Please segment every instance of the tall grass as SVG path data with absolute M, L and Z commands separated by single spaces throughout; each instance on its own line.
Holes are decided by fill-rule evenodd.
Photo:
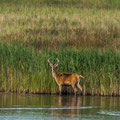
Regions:
M 52 62 L 56 62 L 56 57 L 60 58 L 60 64 L 57 71 L 62 72 L 69 72 L 81 74 L 86 77 L 80 81 L 84 89 L 84 94 L 111 95 L 119 95 L 120 93 L 119 87 L 120 81 L 120 21 L 120 11 L 119 13 L 120 5 L 120 0 L 53 0 L 20 0 L 0 0 L 0 91 L 15 91 L 19 92 L 40 93 L 54 93 L 58 92 L 58 87 L 56 83 L 51 74 L 51 70 L 48 64 L 47 60 L 50 56 Z
M 33 0 L 35 1 L 29 0 L 30 1 L 24 0 L 19 1 L 15 0 L 1 0 L 0 3 L 0 41 L 4 41 L 8 43 L 17 44 L 22 44 L 26 46 L 30 46 L 36 49 L 47 48 L 58 48 L 63 47 L 76 48 L 78 49 L 82 47 L 86 48 L 90 47 L 109 48 L 115 48 L 120 49 L 120 11 L 119 13 L 120 4 L 119 0 L 114 0 L 116 1 L 110 0 L 75 0 L 77 1 L 71 0 Z
M 81 80 L 81 85 L 83 86 L 84 90 L 84 94 L 101 95 L 118 95 L 120 94 L 119 90 L 120 80 L 120 52 L 116 50 L 109 50 L 101 49 L 103 50 L 93 49 L 82 49 L 78 50 L 74 49 L 60 49 L 56 51 L 53 49 L 47 50 L 49 49 L 42 49 L 41 51 L 37 51 L 31 48 L 27 48 L 22 46 L 17 46 L 1 43 L 0 46 L 0 90 L 3 91 L 15 91 L 19 92 L 40 93 L 57 93 L 58 91 L 58 87 L 56 83 L 51 74 L 51 70 L 49 66 L 47 61 L 50 56 L 52 62 L 54 63 L 56 62 L 56 58 L 58 57 L 60 61 L 60 63 L 57 69 L 58 72 L 62 72 L 75 73 L 81 74 L 86 78 Z

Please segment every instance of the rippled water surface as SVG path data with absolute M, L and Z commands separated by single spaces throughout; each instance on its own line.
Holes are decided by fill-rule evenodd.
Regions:
M 76 96 L 78 97 L 72 96 L 67 96 L 47 95 L 28 95 L 14 94 L 10 94 L 0 93 L 0 120 L 39 120 L 43 119 L 47 120 L 49 119 L 54 120 L 68 120 L 66 119 L 77 120 L 81 119 L 84 120 L 101 120 L 105 119 L 112 120 L 120 120 L 120 98 L 118 97 L 101 97 L 81 96 Z

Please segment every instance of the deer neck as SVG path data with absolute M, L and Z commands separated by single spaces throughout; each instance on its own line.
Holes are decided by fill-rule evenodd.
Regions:
M 52 75 L 56 80 L 57 76 L 57 73 L 55 68 L 53 68 L 52 71 Z

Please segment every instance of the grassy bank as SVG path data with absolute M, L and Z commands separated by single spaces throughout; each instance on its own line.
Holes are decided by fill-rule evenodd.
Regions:
M 82 74 L 86 78 L 81 80 L 81 83 L 84 89 L 85 94 L 89 94 L 108 95 L 119 95 L 120 93 L 119 87 L 120 81 L 120 20 L 120 11 L 119 13 L 120 5 L 120 0 L 74 0 L 33 0 L 0 0 L 0 91 L 15 91 L 19 92 L 42 93 L 55 93 L 58 91 L 58 87 L 55 81 L 51 75 L 51 70 L 46 60 L 50 57 L 52 62 L 55 62 L 57 56 L 60 60 L 60 64 L 57 70 L 60 72 L 66 72 Z
M 47 50 L 36 51 L 31 48 L 23 48 L 23 46 L 16 46 L 4 44 L 0 44 L 0 59 L 0 90 L 3 91 L 16 91 L 20 92 L 41 93 L 54 93 L 58 91 L 58 87 L 55 81 L 52 77 L 50 68 L 47 61 L 50 56 L 52 62 L 56 62 L 56 57 L 58 57 L 60 61 L 57 71 L 61 72 L 65 72 L 82 74 L 86 78 L 81 80 L 81 83 L 84 88 L 85 95 L 86 94 L 90 94 L 95 95 L 93 94 L 106 95 L 119 95 L 120 93 L 120 87 L 119 89 L 120 81 L 120 52 L 116 50 L 107 50 L 101 49 L 103 50 L 93 49 L 82 49 L 78 50 L 72 49 L 60 49 L 56 51 L 53 49 L 49 50 L 45 49 Z
M 120 11 L 119 13 L 120 4 L 119 0 L 86 0 L 88 1 L 80 0 L 75 1 L 71 0 L 33 0 L 35 1 L 29 0 L 30 1 L 24 0 L 19 1 L 15 0 L 10 1 L 8 0 L 1 0 L 0 3 L 0 41 L 4 41 L 8 43 L 23 44 L 26 46 L 30 46 L 34 48 L 39 50 L 42 48 L 54 48 L 63 47 L 76 48 L 78 49 L 82 47 L 86 48 L 90 47 L 107 48 L 115 48 L 119 49 L 120 47 Z

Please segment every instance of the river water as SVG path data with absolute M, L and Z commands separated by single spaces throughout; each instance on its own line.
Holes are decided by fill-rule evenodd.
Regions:
M 80 120 L 78 119 L 85 120 L 104 120 L 102 119 L 109 120 L 120 120 L 120 97 L 108 97 L 88 96 L 68 96 L 48 95 L 19 94 L 11 93 L 7 94 L 3 93 L 0 93 L 0 120 L 69 120 Z

